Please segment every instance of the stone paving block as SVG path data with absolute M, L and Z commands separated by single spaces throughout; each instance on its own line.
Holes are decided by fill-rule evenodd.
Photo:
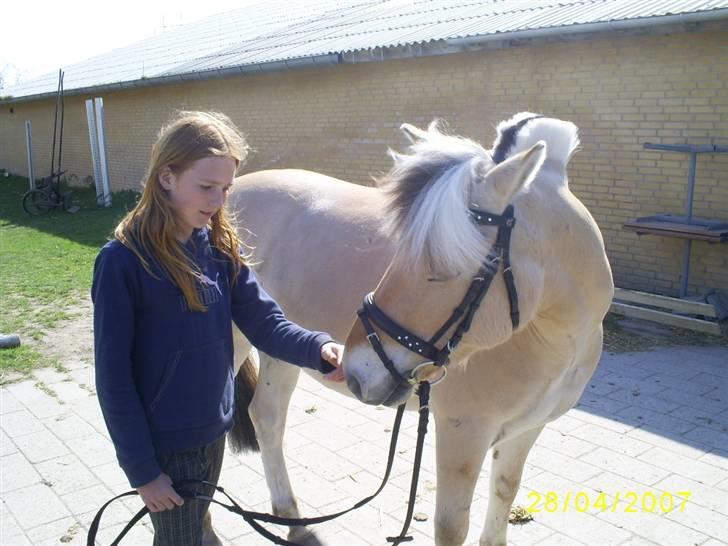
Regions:
M 628 403 L 623 402 L 609 398 L 586 393 L 579 401 L 576 407 L 581 410 L 599 414 L 599 415 L 610 416 L 614 415 L 621 411 L 630 407 Z
M 707 412 L 716 416 L 728 408 L 728 403 L 711 400 L 705 397 L 692 394 L 676 388 L 669 388 L 655 395 L 658 398 L 688 406 Z
M 93 467 L 91 471 L 98 477 L 100 482 L 117 494 L 129 489 L 130 486 L 126 477 L 116 461 L 115 459 L 114 461 Z
M 569 413 L 559 417 L 554 421 L 547 424 L 545 428 L 548 430 L 552 430 L 567 434 L 571 431 L 583 425 L 586 422 Z
M 554 533 L 548 537 L 547 542 L 543 542 L 549 546 L 580 546 L 588 543 L 581 542 L 576 540 L 561 533 Z
M 22 530 L 15 520 L 4 502 L 0 501 L 0 538 L 3 544 L 7 544 L 9 538 L 18 536 L 23 537 L 25 536 Z
M 723 450 L 728 450 L 728 433 L 711 429 L 706 427 L 696 427 L 683 435 L 688 440 L 694 440 L 712 447 Z
M 698 426 L 702 426 L 716 430 L 720 432 L 728 433 L 728 415 L 712 415 L 705 411 L 687 406 L 682 406 L 675 410 L 674 414 L 679 416 L 680 418 L 688 421 Z
M 94 433 L 95 431 L 89 424 L 74 413 L 69 413 L 53 417 L 42 421 L 46 428 L 54 434 L 59 440 L 66 441 Z
M 638 390 L 629 390 L 621 388 L 607 395 L 607 397 L 635 406 L 666 414 L 674 411 L 681 406 L 680 404 L 661 399 L 651 395 L 647 395 Z
M 3 494 L 3 498 L 14 517 L 24 531 L 71 515 L 69 511 L 56 495 L 46 485 L 37 484 L 11 491 Z
M 589 463 L 603 470 L 611 471 L 625 477 L 647 485 L 652 485 L 668 476 L 671 472 L 654 467 L 649 463 L 636 460 L 632 458 L 601 447 L 593 451 L 580 459 L 584 462 Z
M 133 513 L 122 502 L 118 501 L 108 506 L 101 517 L 99 528 L 103 529 L 116 526 L 123 523 L 124 524 L 131 520 Z M 77 512 L 76 516 L 86 534 L 99 508 L 101 508 L 101 503 L 92 510 L 85 512 Z M 148 518 L 144 518 L 141 522 L 148 521 Z M 105 543 L 101 542 L 99 544 L 110 544 L 110 541 Z M 104 502 L 109 500 L 113 497 L 108 497 Z
M 17 411 L 3 415 L 0 424 L 5 434 L 11 438 L 14 438 L 44 430 L 44 426 L 35 416 L 26 409 L 22 409 Z
M 717 488 L 674 474 L 657 483 L 654 488 L 670 493 L 677 499 L 677 492 L 689 492 L 690 496 L 689 501 L 703 507 L 720 513 L 728 517 L 728 504 L 725 492 Z M 669 501 L 665 500 L 666 505 Z
M 58 399 L 45 393 L 37 387 L 37 382 L 33 381 L 25 381 L 8 386 L 7 388 L 17 400 L 23 404 L 33 415 L 41 419 L 65 413 L 68 410 L 60 403 Z
M 33 371 L 33 375 L 36 380 L 50 386 L 60 382 L 66 381 L 69 377 L 64 373 L 60 372 L 54 368 L 44 368 Z
M 3 388 L 0 392 L 0 415 L 3 415 L 24 409 L 24 407 L 7 389 Z
M 517 525 L 511 524 L 508 525 L 507 535 L 508 543 L 517 546 L 533 546 L 549 544 L 549 539 L 553 534 L 553 530 L 534 519 L 526 523 Z M 477 533 L 482 532 L 483 521 L 481 523 Z M 476 540 L 473 544 L 477 544 Z
M 52 387 L 56 394 L 59 401 L 65 404 L 70 403 L 76 400 L 88 398 L 92 396 L 90 392 L 80 387 L 77 383 L 66 381 L 53 384 Z
M 724 515 L 714 511 L 697 505 L 688 501 L 683 511 L 678 510 L 674 510 L 666 515 L 667 518 L 684 526 L 709 536 L 728 543 L 728 526 Z
M 312 421 L 295 426 L 296 433 L 297 432 L 310 440 L 335 451 L 348 447 L 357 443 L 359 439 L 345 430 L 347 429 L 328 424 L 322 423 L 321 421 Z
M 69 454 L 36 464 L 35 467 L 40 474 L 45 484 L 52 488 L 55 493 L 59 495 L 64 495 L 75 490 L 87 488 L 97 483 L 97 478 L 74 454 Z
M 617 413 L 618 418 L 623 419 L 645 428 L 658 431 L 665 431 L 682 434 L 696 427 L 688 421 L 640 407 L 632 406 Z
M 37 546 L 30 542 L 30 540 L 24 535 L 15 535 L 7 540 L 3 542 L 4 546 Z M 1 538 L 5 539 L 4 537 L 0 537 Z
M 605 493 L 608 501 L 613 502 L 617 496 L 623 497 L 628 493 L 633 492 L 640 495 L 648 491 L 655 492 L 655 487 L 646 485 L 612 472 L 607 471 L 599 475 L 584 481 L 582 485 L 599 493 Z M 596 502 L 598 495 L 590 495 L 592 502 Z
M 529 464 L 554 473 L 565 478 L 576 481 L 583 481 L 600 473 L 600 468 L 589 463 L 588 454 L 576 459 L 551 450 L 541 446 L 537 443 L 530 452 L 528 458 Z
M 95 370 L 93 366 L 82 366 L 67 372 L 67 376 L 71 378 L 75 383 L 89 387 L 93 388 L 95 384 Z
M 716 468 L 710 465 L 697 461 L 692 458 L 683 456 L 658 447 L 655 447 L 637 458 L 658 467 L 675 472 L 678 474 L 709 485 L 713 485 L 728 477 L 728 472 Z
M 17 437 L 14 440 L 17 447 L 31 463 L 37 463 L 64 455 L 68 453 L 67 447 L 52 434 L 45 427 L 43 430 L 30 434 Z
M 660 447 L 679 454 L 697 459 L 711 449 L 709 445 L 693 441 L 688 441 L 682 436 L 676 433 L 663 432 L 653 431 L 641 428 L 637 428 L 628 432 L 627 436 L 631 437 L 652 445 Z
M 0 458 L 0 493 L 4 493 L 35 484 L 40 483 L 41 477 L 20 451 Z
M 110 462 L 116 462 L 116 457 L 112 442 L 107 437 L 97 433 L 95 433 L 75 439 L 69 446 L 79 459 L 86 465 L 91 468 Z
M 97 511 L 103 504 L 115 496 L 110 489 L 96 481 L 91 487 L 82 488 L 78 487 L 65 494 L 61 494 L 62 501 L 76 514 L 82 514 L 93 511 Z
M 288 456 L 302 466 L 308 469 L 322 478 L 334 481 L 359 470 L 358 466 L 338 455 L 318 445 L 313 444 L 296 450 L 291 451 Z
M 592 424 L 586 424 L 571 431 L 570 436 L 583 440 L 595 449 L 597 444 L 604 445 L 609 445 L 610 449 L 629 456 L 635 456 L 648 450 L 653 446 L 624 434 L 620 434 L 605 428 Z M 574 452 L 571 456 L 578 457 L 582 454 Z
M 618 433 L 626 433 L 635 428 L 637 425 L 631 422 L 616 420 L 615 415 L 611 415 L 608 417 L 604 416 L 600 413 L 596 413 L 588 407 L 578 407 L 570 410 L 568 414 L 569 415 L 582 421 L 598 425 Z
M 11 439 L 3 432 L 0 427 L 0 457 L 14 453 L 18 451 L 17 447 L 15 445 Z
M 27 531 L 27 535 L 33 544 L 81 544 L 80 539 L 85 539 L 86 533 L 81 527 L 80 523 L 73 517 L 68 516 L 52 522 L 37 526 Z M 83 540 L 84 545 L 87 541 Z
M 153 538 L 153 531 L 146 526 L 139 523 L 133 527 L 125 537 L 124 542 L 131 545 L 145 545 L 152 544 Z M 111 544 L 113 539 L 121 532 L 126 523 L 122 523 L 99 530 L 96 541 L 100 544 Z
M 700 456 L 698 460 L 725 470 L 728 470 L 728 451 L 724 451 L 719 449 L 714 449 L 710 452 Z
M 542 431 L 538 438 L 538 445 L 548 448 L 552 450 L 578 459 L 582 455 L 586 454 L 596 448 L 596 444 L 592 443 L 586 439 L 574 433 L 585 426 L 588 427 L 595 426 L 586 424 L 568 434 L 547 428 Z M 616 434 L 606 429 L 599 429 L 612 434 Z
M 699 544 L 708 538 L 705 534 L 675 523 L 666 518 L 664 514 L 647 512 L 641 509 L 641 500 L 635 505 L 630 507 L 629 503 L 619 502 L 614 513 L 610 509 L 598 514 L 599 518 L 612 524 L 658 544 Z M 636 510 L 630 513 L 626 510 Z

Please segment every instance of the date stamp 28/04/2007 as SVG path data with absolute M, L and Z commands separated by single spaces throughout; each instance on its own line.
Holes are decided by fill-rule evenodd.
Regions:
M 529 513 L 556 512 L 565 512 L 572 510 L 579 512 L 613 512 L 636 513 L 644 512 L 653 513 L 668 513 L 674 511 L 683 512 L 692 493 L 688 491 L 677 491 L 673 493 L 668 491 L 658 492 L 647 491 L 641 492 L 634 491 L 616 492 L 608 497 L 604 491 L 599 493 L 583 491 L 574 492 L 568 491 L 561 495 L 552 491 L 544 494 L 532 490 L 527 496 L 530 502 L 526 509 Z

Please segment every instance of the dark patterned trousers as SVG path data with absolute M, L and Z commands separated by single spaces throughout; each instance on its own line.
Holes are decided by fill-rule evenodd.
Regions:
M 209 517 L 208 509 L 209 502 L 186 498 L 183 506 L 174 509 L 149 514 L 154 528 L 154 546 L 201 546 L 203 542 L 203 521 Z M 201 479 L 217 484 L 221 470 L 225 446 L 225 435 L 205 446 L 184 451 L 160 454 L 159 461 L 162 470 L 175 482 L 187 479 Z M 189 491 L 193 489 L 211 496 L 213 491 L 200 485 L 185 486 Z M 206 544 L 210 537 L 206 537 Z

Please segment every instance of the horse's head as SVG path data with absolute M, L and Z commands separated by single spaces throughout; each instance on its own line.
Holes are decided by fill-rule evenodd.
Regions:
M 435 379 L 443 373 L 442 368 L 424 363 L 437 359 L 439 364 L 465 362 L 472 352 L 501 344 L 511 336 L 519 324 L 510 311 L 520 312 L 520 326 L 531 320 L 543 281 L 542 252 L 531 235 L 539 226 L 529 225 L 527 206 L 509 207 L 524 194 L 546 159 L 546 144 L 539 140 L 513 142 L 527 115 L 502 123 L 493 149 L 489 152 L 471 140 L 443 134 L 434 122 L 426 132 L 406 124 L 401 128 L 412 142 L 408 154 L 393 153 L 394 167 L 383 179 L 382 189 L 390 194 L 388 226 L 397 243 L 396 255 L 347 336 L 344 366 L 349 388 L 363 403 L 397 405 L 410 396 L 415 381 Z M 509 252 L 514 281 L 506 281 L 507 258 Z M 508 215 L 513 209 L 516 223 L 511 236 Z M 578 143 L 574 131 L 567 156 Z M 517 303 L 512 302 L 517 291 Z

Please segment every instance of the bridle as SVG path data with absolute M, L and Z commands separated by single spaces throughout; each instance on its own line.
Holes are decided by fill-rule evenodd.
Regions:
M 358 310 L 358 316 L 367 334 L 367 339 L 382 363 L 397 382 L 413 386 L 419 383 L 418 372 L 428 366 L 433 365 L 443 370 L 441 376 L 429 383 L 434 384 L 444 379 L 451 354 L 471 327 L 473 318 L 486 294 L 502 263 L 503 267 L 503 276 L 509 299 L 511 323 L 514 330 L 519 326 L 519 313 L 517 293 L 510 261 L 510 241 L 512 230 L 515 224 L 514 207 L 509 204 L 501 215 L 492 214 L 486 211 L 470 208 L 468 212 L 472 221 L 481 226 L 498 226 L 498 232 L 496 242 L 474 278 L 461 302 L 446 321 L 428 341 L 422 339 L 390 318 L 374 303 L 373 292 L 365 296 L 362 308 Z M 406 376 L 399 372 L 393 362 L 386 353 L 374 325 L 394 341 L 425 359 Z M 437 348 L 436 343 L 457 323 L 454 333 L 443 347 Z

